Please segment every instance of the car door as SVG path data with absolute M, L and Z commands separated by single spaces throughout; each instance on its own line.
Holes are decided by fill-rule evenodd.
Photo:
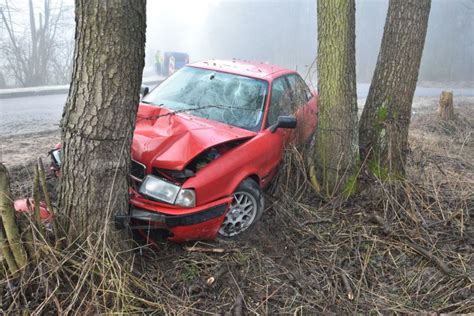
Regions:
M 292 95 L 291 88 L 288 83 L 287 76 L 283 76 L 273 80 L 272 87 L 272 92 L 269 107 L 267 119 L 267 126 L 271 126 L 278 122 L 277 121 L 279 116 L 285 116 L 294 115 L 297 109 L 296 104 L 292 99 Z M 275 132 L 282 136 L 284 146 L 290 141 L 292 130 L 284 129 L 279 129 Z
M 301 77 L 296 73 L 286 75 L 286 79 L 290 88 L 292 101 L 296 108 L 294 114 L 297 119 L 297 127 L 295 135 L 298 142 L 307 142 L 315 131 L 317 120 L 317 110 L 316 97 L 311 92 L 307 85 Z
M 295 108 L 292 104 L 290 87 L 284 76 L 272 80 L 270 98 L 268 105 L 267 113 L 264 130 L 256 137 L 259 139 L 254 139 L 254 142 L 259 142 L 259 147 L 261 152 L 264 153 L 265 159 L 260 168 L 262 174 L 266 175 L 262 179 L 263 186 L 266 186 L 275 173 L 282 157 L 285 144 L 288 143 L 291 130 L 280 128 L 273 133 L 271 131 L 269 127 L 273 125 L 277 122 L 279 116 L 284 115 L 293 115 Z

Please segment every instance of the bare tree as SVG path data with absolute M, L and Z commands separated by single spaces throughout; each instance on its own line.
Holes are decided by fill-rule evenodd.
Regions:
M 73 77 L 62 121 L 62 159 L 59 203 L 61 212 L 71 219 L 72 225 L 67 229 L 69 238 L 88 231 L 93 232 L 104 226 L 108 211 L 125 210 L 128 206 L 128 177 L 130 162 L 131 144 L 137 109 L 144 61 L 146 18 L 144 0 L 119 0 L 99 1 L 76 0 L 76 28 Z
M 323 195 L 331 195 L 336 192 L 351 188 L 347 187 L 348 181 L 354 170 L 357 154 L 357 108 L 355 62 L 355 0 L 318 0 L 317 5 L 318 35 L 318 60 L 319 120 L 316 136 L 316 141 L 314 159 L 317 177 L 320 181 Z
M 418 77 L 418 73 L 426 35 L 431 4 L 431 0 L 390 0 L 382 42 L 377 64 L 361 119 L 359 129 L 360 152 L 363 158 L 369 156 L 369 166 L 380 175 L 386 176 L 391 175 L 398 177 L 403 175 L 408 147 L 408 131 L 411 115 L 411 108 Z
M 70 80 L 71 64 L 71 57 L 62 55 L 64 51 L 71 53 L 72 37 L 64 37 L 65 31 L 71 25 L 66 19 L 69 8 L 63 4 L 62 0 L 53 4 L 48 0 L 43 0 L 43 8 L 37 12 L 32 0 L 28 0 L 28 26 L 26 31 L 22 28 L 21 23 L 16 23 L 14 14 L 21 10 L 11 6 L 8 0 L 4 0 L 4 2 L 0 7 L 0 15 L 5 35 L 1 42 L 0 53 L 5 64 L 5 70 L 4 76 L 11 75 L 17 84 L 24 87 L 60 83 L 65 83 Z

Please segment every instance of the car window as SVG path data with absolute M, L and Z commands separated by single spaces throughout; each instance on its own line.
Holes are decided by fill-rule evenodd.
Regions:
M 311 99 L 312 95 L 307 85 L 301 77 L 297 74 L 292 74 L 287 76 L 287 79 L 289 84 L 291 88 L 292 94 L 293 99 L 298 107 L 303 105 Z
M 142 102 L 164 107 L 172 111 L 186 112 L 196 116 L 216 121 L 253 131 L 260 130 L 268 87 L 267 82 L 262 80 L 229 73 L 187 66 L 179 70 L 142 99 Z
M 269 127 L 277 122 L 278 116 L 283 115 L 290 115 L 294 113 L 294 107 L 291 98 L 290 94 L 290 90 L 286 82 L 285 77 L 281 77 L 274 80 L 272 86 L 272 91 L 268 116 L 267 122 Z

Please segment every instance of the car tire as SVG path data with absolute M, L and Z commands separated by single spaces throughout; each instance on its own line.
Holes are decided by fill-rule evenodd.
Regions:
M 264 196 L 259 186 L 254 180 L 248 178 L 242 181 L 233 194 L 234 196 L 231 206 L 219 230 L 219 236 L 225 238 L 233 238 L 248 230 L 251 227 L 261 218 L 264 208 Z

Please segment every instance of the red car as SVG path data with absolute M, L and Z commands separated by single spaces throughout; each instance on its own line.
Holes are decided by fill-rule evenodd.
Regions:
M 188 65 L 178 71 L 145 96 L 139 106 L 133 141 L 130 195 L 130 206 L 128 214 L 116 215 L 115 220 L 118 227 L 127 227 L 139 232 L 144 238 L 159 233 L 171 240 L 179 242 L 198 239 L 214 239 L 218 234 L 225 237 L 235 236 L 251 227 L 261 216 L 264 209 L 263 189 L 268 186 L 278 169 L 285 145 L 296 137 L 307 141 L 315 130 L 317 119 L 317 103 L 316 96 L 296 72 L 268 64 L 236 60 L 226 61 L 212 60 Z

